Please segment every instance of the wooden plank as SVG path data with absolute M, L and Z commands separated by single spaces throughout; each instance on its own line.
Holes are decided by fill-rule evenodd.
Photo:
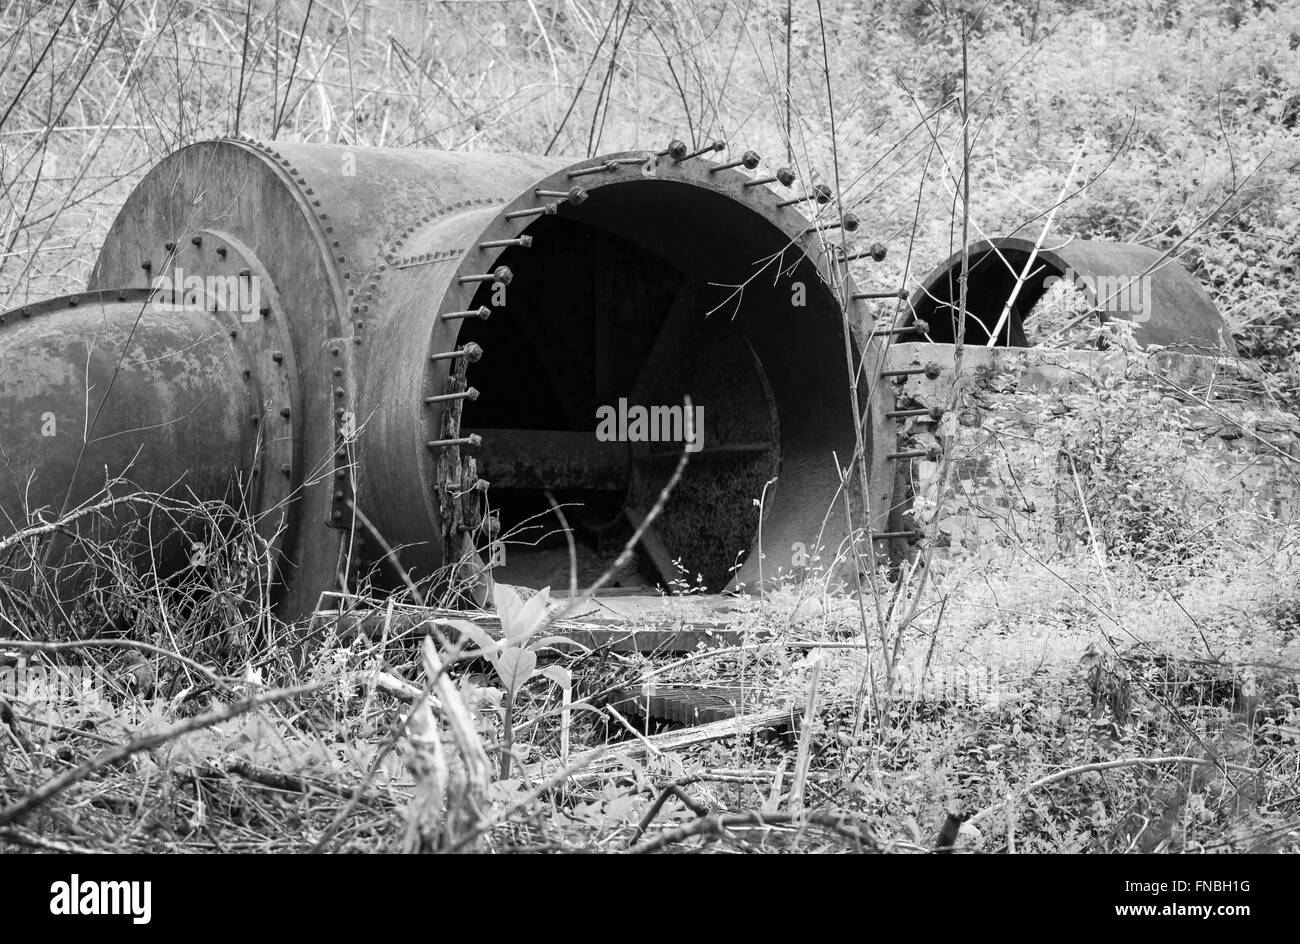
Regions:
M 699 724 L 721 720 L 739 714 L 752 713 L 767 707 L 762 691 L 752 687 L 743 690 L 737 686 L 668 684 L 650 682 L 635 686 L 630 686 L 615 693 L 610 702 L 621 713 L 686 724 Z
M 744 632 L 715 622 L 696 624 L 684 622 L 662 626 L 577 620 L 558 620 L 548 629 L 548 634 L 564 636 L 576 643 L 591 649 L 607 648 L 615 652 L 649 652 L 682 653 L 698 649 L 740 645 L 744 639 Z M 354 638 L 358 633 L 370 639 L 380 639 L 386 623 L 390 637 L 418 632 L 439 620 L 464 619 L 474 622 L 495 638 L 501 638 L 500 618 L 493 614 L 431 608 L 394 607 L 391 616 L 385 609 L 360 609 L 343 612 L 336 610 L 321 610 L 313 614 L 310 627 L 318 633 L 333 632 L 344 638 Z
M 587 782 L 621 766 L 626 759 L 642 759 L 650 753 L 669 753 L 723 738 L 748 735 L 763 730 L 778 732 L 788 730 L 795 726 L 801 713 L 796 707 L 770 709 L 701 725 L 627 741 L 586 752 L 573 758 L 570 765 L 586 768 L 572 778 L 575 783 Z M 535 781 L 544 781 L 560 771 L 559 761 L 547 761 L 525 767 L 526 778 Z

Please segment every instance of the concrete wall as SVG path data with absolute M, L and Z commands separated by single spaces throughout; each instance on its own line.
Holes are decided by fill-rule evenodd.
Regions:
M 941 406 L 943 417 L 892 419 L 901 451 L 937 446 L 950 450 L 952 491 L 937 505 L 943 463 L 920 459 L 894 459 L 895 501 L 889 529 L 916 527 L 936 537 L 948 556 L 982 558 L 1006 553 L 1008 547 L 1022 546 L 1042 555 L 1070 551 L 1087 540 L 1088 526 L 1080 507 L 1106 499 L 1132 507 L 1090 508 L 1089 516 L 1112 523 L 1119 519 L 1141 522 L 1150 489 L 1191 523 L 1248 530 L 1268 519 L 1294 520 L 1300 507 L 1300 420 L 1267 401 L 1250 363 L 1188 354 L 966 347 L 958 366 L 952 345 L 894 344 L 886 356 L 886 370 L 938 366 L 937 377 L 919 373 L 880 382 L 894 394 L 894 410 Z M 1099 439 L 1122 454 L 1119 463 L 1129 482 L 1098 481 L 1116 467 L 1078 444 L 1097 441 L 1095 425 L 1099 415 L 1114 423 Z M 1100 534 L 1107 544 L 1124 540 L 1122 534 Z

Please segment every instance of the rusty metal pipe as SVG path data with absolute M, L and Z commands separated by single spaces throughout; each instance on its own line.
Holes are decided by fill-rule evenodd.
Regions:
M 119 496 L 132 490 L 169 494 L 176 500 L 226 498 L 236 507 L 258 502 L 259 437 L 280 435 L 261 397 L 266 391 L 241 345 L 231 335 L 229 317 L 196 307 L 174 305 L 143 289 L 65 296 L 7 312 L 0 316 L 0 441 L 4 467 L 0 480 L 0 513 L 9 529 L 32 517 L 52 522 L 108 492 Z M 81 532 L 107 536 L 146 515 L 136 505 L 112 517 L 111 527 L 97 517 L 74 522 L 55 541 L 60 552 Z M 170 538 L 172 522 L 159 519 L 143 532 L 153 536 L 154 564 L 164 571 L 174 564 L 181 546 Z

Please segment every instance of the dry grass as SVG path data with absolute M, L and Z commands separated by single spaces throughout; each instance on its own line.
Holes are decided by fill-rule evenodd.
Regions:
M 578 680 L 568 733 L 571 770 L 563 766 L 560 692 L 544 678 L 524 685 L 517 704 L 514 775 L 499 779 L 502 693 L 445 623 L 396 618 L 414 611 L 375 601 L 389 616 L 377 633 L 340 637 L 306 625 L 287 625 L 250 605 L 241 621 L 222 610 L 232 591 L 219 580 L 192 579 L 182 587 L 132 586 L 124 598 L 159 600 L 90 640 L 68 622 L 6 617 L 3 749 L 0 760 L 0 841 L 10 848 L 134 851 L 653 850 L 683 844 L 716 851 L 923 851 L 938 848 L 950 812 L 976 820 L 958 839 L 958 849 L 1037 851 L 1295 851 L 1300 833 L 1300 697 L 1294 562 L 1225 572 L 1206 567 L 1181 586 L 1177 601 L 1150 579 L 1110 574 L 1122 608 L 1115 614 L 1086 601 L 1107 591 L 1088 555 L 1044 568 L 1028 564 L 962 569 L 912 621 L 887 691 L 883 666 L 866 658 L 856 601 L 806 585 L 737 604 L 752 643 L 675 656 L 551 652 Z M 799 783 L 801 809 L 791 809 L 801 732 L 741 735 L 584 769 L 591 747 L 637 745 L 660 729 L 639 721 L 632 733 L 605 707 L 614 689 L 643 682 L 744 685 L 775 706 L 805 706 L 812 675 L 820 676 Z M 248 638 L 253 626 L 269 627 L 269 638 Z
M 49 519 L 14 522 L 0 542 L 0 670 L 24 684 L 0 689 L 0 847 L 9 850 L 159 851 L 894 850 L 1130 851 L 1211 849 L 1297 851 L 1300 822 L 1295 525 L 1279 524 L 1262 559 L 1225 540 L 1200 542 L 1197 561 L 1178 572 L 1176 602 L 1148 562 L 1115 555 L 1102 572 L 1091 553 L 937 567 L 920 582 L 877 574 L 877 596 L 863 599 L 814 583 L 743 604 L 742 626 L 769 634 L 745 647 L 680 656 L 555 655 L 579 680 L 569 712 L 544 678 L 523 687 L 513 739 L 524 771 L 500 780 L 501 692 L 445 625 L 391 622 L 377 638 L 345 638 L 277 620 L 267 605 L 267 549 L 251 524 L 220 505 L 166 501 L 179 526 L 212 535 L 181 579 L 130 566 L 126 544 L 80 542 L 91 589 L 67 607 L 53 591 L 65 566 L 37 555 Z M 94 5 L 11 2 L 0 15 L 0 294 L 4 307 L 80 288 L 116 209 L 141 173 L 176 146 L 222 134 L 388 146 L 584 154 L 715 136 L 797 168 L 805 184 L 825 179 L 893 252 L 885 264 L 855 263 L 859 285 L 877 290 L 908 286 L 961 239 L 1037 228 L 1076 149 L 1089 144 L 1090 197 L 1063 206 L 1057 229 L 1182 246 L 1245 340 L 1275 359 L 1274 389 L 1295 394 L 1293 266 L 1297 91 L 1287 41 L 1294 5 L 1260 13 L 1239 29 L 1200 30 L 1196 9 L 1171 26 L 1143 21 L 1099 43 L 1090 13 L 1042 3 L 1043 21 L 993 5 L 968 37 L 972 96 L 959 107 L 961 25 L 947 5 L 800 5 L 788 34 L 775 11 L 737 4 L 581 2 L 428 5 L 300 0 L 233 6 L 124 2 Z M 732 737 L 563 777 L 527 778 L 571 759 L 603 743 L 639 742 L 603 705 L 611 689 L 649 679 L 690 683 L 740 679 L 775 703 L 814 708 L 799 732 Z

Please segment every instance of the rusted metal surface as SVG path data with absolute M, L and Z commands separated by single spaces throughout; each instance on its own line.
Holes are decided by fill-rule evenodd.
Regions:
M 320 593 L 335 586 L 348 549 L 363 556 L 374 552 L 374 540 L 354 524 L 350 501 L 378 517 L 378 526 L 392 545 L 409 544 L 410 564 L 423 577 L 441 563 L 442 543 L 434 478 L 438 457 L 424 448 L 426 422 L 437 426 L 441 409 L 424 407 L 429 370 L 423 356 L 432 344 L 452 345 L 458 328 L 434 325 L 429 308 L 448 288 L 447 261 L 458 258 L 492 210 L 562 161 L 505 155 L 472 155 L 226 140 L 192 145 L 162 160 L 131 194 L 110 231 L 91 278 L 92 288 L 148 285 L 175 252 L 201 253 L 208 268 L 221 264 L 210 239 L 191 250 L 191 237 L 200 229 L 218 230 L 247 247 L 279 296 L 289 340 L 262 353 L 293 352 L 297 386 L 276 409 L 289 409 L 298 427 L 289 516 L 296 529 L 287 543 L 282 608 L 291 614 L 311 611 Z M 400 254 L 415 235 L 437 233 L 443 265 L 410 264 Z
M 1072 239 L 1062 244 L 1050 244 L 1040 248 L 1014 301 L 1005 328 L 999 332 L 999 344 L 1027 346 L 1024 322 L 1055 279 L 1064 279 L 1087 292 L 1099 308 L 1099 319 L 1136 321 L 1135 335 L 1139 342 L 1186 349 L 1226 347 L 1230 352 L 1235 349 L 1226 325 L 1207 293 L 1185 269 L 1153 248 L 1135 244 Z M 965 342 L 985 344 L 1034 249 L 1033 240 L 1010 237 L 972 244 L 969 250 L 968 313 Z M 929 340 L 952 344 L 956 331 L 955 317 L 963 255 L 960 251 L 932 271 L 909 299 L 913 317 L 929 324 Z
M 232 482 L 259 479 L 246 498 L 252 513 L 273 512 L 283 558 L 280 605 L 289 614 L 311 611 L 320 595 L 392 546 L 411 579 L 429 579 L 457 560 L 485 558 L 495 530 L 544 510 L 543 492 L 559 493 L 581 538 L 599 554 L 618 548 L 658 499 L 683 448 L 692 458 L 683 479 L 640 546 L 644 582 L 697 573 L 712 587 L 756 583 L 760 495 L 768 546 L 836 546 L 848 530 L 837 504 L 825 515 L 839 478 L 832 456 L 853 453 L 853 417 L 839 372 L 822 369 L 845 356 L 834 271 L 822 240 L 839 241 L 855 222 L 822 207 L 824 191 L 802 201 L 773 188 L 797 183 L 789 172 L 764 173 L 755 155 L 709 161 L 720 145 L 615 154 L 575 164 L 556 158 L 267 144 L 241 139 L 194 144 L 165 159 L 143 178 L 112 226 L 90 279 L 91 291 L 132 293 L 195 276 L 205 281 L 200 316 L 171 324 L 147 317 L 121 340 L 120 358 L 174 349 L 201 321 L 226 349 L 193 383 L 225 404 L 221 417 L 202 412 L 202 444 L 141 432 L 138 441 L 174 446 L 173 456 L 152 466 L 147 485 L 198 482 L 197 497 L 225 497 Z M 596 435 L 599 410 L 622 404 L 677 410 L 687 397 L 702 412 L 696 442 L 683 442 L 689 423 L 668 438 Z M 161 389 L 133 389 L 118 379 L 110 405 L 145 415 L 186 402 Z M 25 444 L 11 465 L 11 477 L 72 475 L 61 455 Z M 14 336 L 2 343 L 47 351 L 64 380 L 83 353 L 74 330 L 60 356 L 56 337 Z M 262 297 L 240 309 L 211 291 L 214 284 L 257 285 Z M 120 465 L 131 436 L 88 450 L 97 467 Z M 12 398 L 7 440 L 29 421 L 27 393 Z M 501 506 L 487 517 L 494 463 Z M 884 516 L 884 495 L 870 517 Z
M 226 498 L 238 508 L 256 488 L 259 386 L 231 333 L 237 330 L 226 317 L 139 289 L 65 296 L 5 312 L 0 318 L 0 511 L 8 528 L 35 515 L 51 521 L 100 493 L 113 478 L 125 480 L 111 491 L 120 496 L 136 488 L 176 497 Z M 64 544 L 78 528 L 112 531 L 103 519 L 90 518 L 69 527 L 58 543 Z M 159 541 L 170 533 L 172 522 L 159 519 L 144 531 Z M 147 510 L 137 507 L 110 520 L 149 516 Z M 178 551 L 175 542 L 158 547 L 161 557 Z
M 514 275 L 506 303 L 487 320 L 465 321 L 459 340 L 474 340 L 488 352 L 472 376 L 483 397 L 464 406 L 465 423 L 483 437 L 482 455 L 490 456 L 492 429 L 592 430 L 594 409 L 626 397 L 631 403 L 673 405 L 687 395 L 705 408 L 703 453 L 710 459 L 691 463 L 660 518 L 641 542 L 652 580 L 672 577 L 679 557 L 692 579 L 700 572 L 711 587 L 757 583 L 758 565 L 752 549 L 758 529 L 756 499 L 779 472 L 780 485 L 768 492 L 764 528 L 774 547 L 838 543 L 847 529 L 837 508 L 823 531 L 827 502 L 839 482 L 830 452 L 853 453 L 853 424 L 844 385 L 833 371 L 806 371 L 806 364 L 841 362 L 845 352 L 831 274 L 821 267 L 820 235 L 808 233 L 807 219 L 739 171 L 714 171 L 706 161 L 654 162 L 650 177 L 645 153 L 601 158 L 554 175 L 517 198 L 479 238 L 480 254 L 462 261 L 461 272 L 471 275 L 505 263 Z M 622 511 L 627 530 L 641 522 L 672 473 L 673 464 L 635 443 L 632 476 Z M 580 179 L 588 197 L 580 206 L 559 203 L 555 213 L 517 214 L 538 209 L 536 190 L 559 192 Z M 490 285 L 444 298 L 444 310 L 463 311 L 491 303 Z M 805 282 L 811 301 L 800 309 L 790 305 L 792 282 Z M 786 279 L 761 270 L 761 260 L 783 258 Z M 532 238 L 528 248 L 498 246 L 523 234 Z M 544 515 L 546 505 L 534 504 L 524 511 Z
M 627 488 L 630 472 L 630 451 L 627 443 L 598 441 L 590 432 L 566 430 L 514 430 L 497 428 L 487 434 L 486 445 L 480 448 L 479 471 L 494 489 L 538 489 L 596 491 L 621 491 Z
M 897 292 L 855 292 L 842 271 L 846 259 L 885 257 L 880 244 L 850 244 L 859 221 L 835 207 L 829 191 L 766 168 L 752 152 L 728 161 L 714 143 L 693 151 L 684 144 L 587 160 L 276 144 L 241 139 L 194 144 L 165 159 L 142 180 L 113 224 L 90 279 L 94 307 L 55 299 L 0 325 L 2 442 L 9 476 L 0 504 L 14 518 L 35 502 L 56 512 L 101 483 L 104 467 L 159 491 L 183 481 L 199 499 L 228 497 L 234 487 L 279 543 L 281 612 L 297 616 L 374 564 L 376 581 L 468 584 L 482 603 L 483 570 L 501 565 L 567 586 L 568 546 L 550 502 L 559 501 L 594 580 L 638 528 L 646 531 L 617 585 L 634 588 L 683 580 L 693 588 L 747 588 L 841 558 L 850 524 L 897 549 L 917 533 L 895 510 L 898 477 L 933 457 L 930 404 L 894 403 L 879 387 L 935 375 L 930 359 L 897 363 L 886 352 L 921 328 L 940 341 L 951 334 L 955 258 L 937 269 L 910 301 L 917 316 L 844 338 L 841 298 L 856 306 Z M 1174 346 L 1217 342 L 1223 321 L 1192 278 L 1145 247 L 1075 241 L 1044 249 L 1020 294 L 1004 340 L 1024 343 L 1023 318 L 1053 279 L 1143 279 L 1140 312 L 1102 306 L 1109 316 L 1140 319 L 1139 339 Z M 972 248 L 971 312 L 993 325 L 1032 244 L 1010 238 Z M 99 417 L 77 441 L 38 441 L 43 402 L 82 410 L 104 393 Z M 840 488 L 859 439 L 844 367 L 857 361 L 868 488 Z M 197 307 L 165 317 L 147 300 L 161 282 Z M 688 464 L 657 519 L 646 525 L 683 455 Z

